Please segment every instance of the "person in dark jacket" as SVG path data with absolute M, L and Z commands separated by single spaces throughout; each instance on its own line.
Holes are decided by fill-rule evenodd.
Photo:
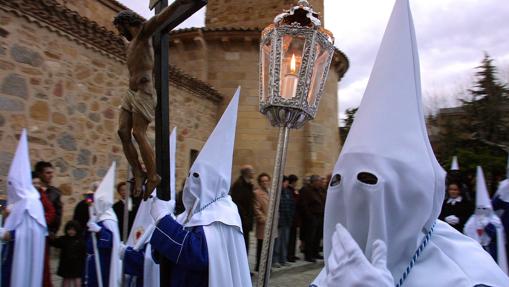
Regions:
M 319 175 L 311 175 L 309 186 L 302 189 L 301 192 L 301 204 L 303 217 L 304 235 L 304 240 L 305 244 L 304 246 L 305 260 L 309 262 L 316 262 L 316 259 L 321 259 L 321 256 L 319 255 L 320 225 L 322 221 L 323 209 L 323 197 L 321 193 L 322 179 Z
M 295 207 L 294 216 L 292 220 L 292 225 L 290 229 L 290 233 L 289 237 L 287 258 L 288 262 L 294 262 L 300 258 L 296 256 L 297 234 L 298 229 L 301 225 L 301 220 L 299 206 L 299 199 L 300 195 L 299 190 L 296 189 L 298 178 L 296 175 L 292 174 L 288 176 L 288 188 L 291 192 Z
M 32 174 L 32 185 L 36 188 L 40 195 L 40 199 L 43 206 L 44 214 L 45 219 L 47 224 L 48 225 L 52 224 L 56 218 L 56 212 L 52 204 L 48 199 L 45 192 L 43 187 L 41 186 L 41 182 L 34 171 Z M 50 270 L 50 256 L 49 251 L 50 253 L 48 238 L 46 241 L 44 260 L 43 281 L 42 287 L 52 287 L 51 277 Z
M 82 231 L 83 236 L 85 237 L 86 233 L 86 229 L 85 228 L 89 219 L 89 203 L 87 202 L 87 198 L 92 196 L 92 195 L 100 184 L 100 182 L 93 182 L 91 185 L 90 190 L 89 190 L 84 193 L 83 194 L 83 198 L 75 207 L 73 215 L 73 220 L 78 222 Z
M 84 271 L 84 266 L 86 254 L 86 249 L 85 242 L 81 235 L 81 229 L 77 221 L 68 221 L 65 226 L 65 235 L 55 238 L 50 241 L 50 245 L 56 248 L 60 249 L 59 265 L 58 266 L 57 275 L 63 278 L 62 286 L 67 287 L 73 286 L 77 287 L 81 286 L 81 277 Z
M 50 224 L 48 224 L 48 231 L 50 235 L 56 234 L 61 224 L 62 216 L 62 210 L 61 193 L 59 189 L 51 185 L 54 174 L 54 170 L 53 166 L 50 162 L 42 161 L 38 161 L 35 166 L 35 171 L 37 175 L 41 181 L 41 187 L 43 188 L 47 198 L 52 204 L 54 208 L 56 213 L 56 217 L 54 221 Z
M 134 222 L 139 205 L 140 201 L 140 197 L 136 198 L 131 197 L 127 200 L 126 201 L 127 195 L 127 190 L 128 186 L 126 182 L 119 182 L 116 188 L 117 192 L 120 196 L 120 200 L 113 204 L 113 209 L 117 217 L 117 221 L 119 229 L 120 235 L 123 239 L 124 221 L 124 212 L 125 202 L 127 201 L 128 209 L 128 219 L 127 229 L 128 235 Z
M 280 198 L 279 210 L 278 227 L 278 236 L 275 240 L 274 247 L 273 266 L 277 268 L 281 266 L 287 266 L 288 246 L 291 226 L 292 227 L 295 210 L 295 203 L 293 197 L 293 191 L 289 187 L 289 180 L 287 176 L 284 176 Z
M 253 228 L 254 208 L 254 187 L 252 183 L 254 176 L 254 170 L 252 166 L 248 165 L 242 166 L 240 171 L 241 175 L 239 177 L 230 188 L 230 194 L 234 203 L 237 205 L 242 224 L 243 234 L 245 242 L 247 252 L 249 253 L 249 235 Z
M 86 200 L 87 199 L 83 199 L 75 206 L 74 210 L 73 217 L 72 219 L 77 222 L 80 226 L 80 227 L 85 227 L 89 219 L 89 205 Z M 82 228 L 83 236 L 85 235 L 85 230 Z M 87 193 L 93 193 L 92 191 L 88 191 L 88 192 L 84 194 L 85 197 Z
M 451 182 L 448 186 L 447 191 L 447 195 L 442 206 L 441 212 L 438 218 L 446 222 L 461 233 L 463 233 L 464 226 L 467 221 L 473 213 L 475 208 L 473 203 L 467 199 L 463 196 L 462 191 L 459 184 L 455 182 Z

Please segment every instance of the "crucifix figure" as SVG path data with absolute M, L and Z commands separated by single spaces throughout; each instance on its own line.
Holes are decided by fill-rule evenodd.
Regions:
M 179 15 L 179 7 L 194 2 L 191 0 L 177 0 L 174 4 L 163 9 L 158 14 L 146 21 L 133 12 L 128 10 L 120 12 L 114 19 L 113 23 L 124 40 L 126 45 L 127 63 L 129 74 L 129 88 L 122 101 L 119 119 L 119 126 L 118 133 L 122 143 L 124 153 L 132 169 L 135 182 L 134 195 L 139 197 L 145 185 L 144 198 L 148 197 L 161 181 L 161 177 L 157 172 L 154 152 L 146 134 L 148 126 L 155 116 L 155 109 L 158 101 L 156 91 L 154 87 L 154 49 L 152 43 L 152 37 L 156 31 L 164 27 L 171 18 Z M 142 164 L 139 160 L 138 152 L 132 140 L 133 135 L 138 145 L 140 154 L 144 164 L 146 171 L 142 168 Z
M 176 0 L 168 8 L 168 0 L 150 0 L 150 9 L 155 8 L 156 15 L 146 22 L 133 12 L 127 11 L 120 12 L 114 20 L 114 24 L 125 39 L 127 50 L 127 62 L 129 73 L 129 91 L 123 102 L 120 119 L 119 135 L 122 141 L 124 151 L 135 176 L 135 194 L 140 195 L 145 179 L 148 179 L 144 194 L 146 199 L 158 184 L 157 195 L 159 199 L 170 200 L 169 163 L 169 107 L 168 78 L 168 33 L 208 3 L 207 0 Z M 156 158 L 146 137 L 146 128 L 154 116 L 156 121 Z M 160 286 L 169 286 L 169 262 L 163 256 L 160 260 Z M 139 161 L 137 152 L 132 142 L 132 134 L 136 138 L 147 170 L 147 175 L 142 169 Z

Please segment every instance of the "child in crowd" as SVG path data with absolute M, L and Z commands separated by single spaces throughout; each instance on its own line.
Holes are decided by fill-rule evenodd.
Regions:
M 85 242 L 81 234 L 81 227 L 77 221 L 71 220 L 66 223 L 65 228 L 65 235 L 56 238 L 50 241 L 51 246 L 61 249 L 60 252 L 60 257 L 57 275 L 63 277 L 62 287 L 81 287 L 81 278 L 83 274 L 86 254 L 86 249 Z

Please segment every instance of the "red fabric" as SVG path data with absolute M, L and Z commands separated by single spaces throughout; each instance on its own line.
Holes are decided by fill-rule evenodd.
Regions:
M 40 199 L 43 206 L 45 218 L 47 225 L 52 224 L 56 219 L 56 211 L 53 205 L 46 196 L 45 192 L 41 192 L 41 190 L 39 190 L 40 195 Z M 51 277 L 50 270 L 50 262 L 49 247 L 48 240 L 46 240 L 45 252 L 44 261 L 43 278 L 42 287 L 52 287 Z
M 46 239 L 45 253 L 44 262 L 43 279 L 43 283 L 42 287 L 52 287 L 51 276 L 50 274 L 49 249 L 48 241 Z
M 39 189 L 40 197 L 40 199 L 43 206 L 45 217 L 45 218 L 47 225 L 51 225 L 56 219 L 56 211 L 53 205 L 49 200 L 46 195 L 45 192 L 41 192 Z

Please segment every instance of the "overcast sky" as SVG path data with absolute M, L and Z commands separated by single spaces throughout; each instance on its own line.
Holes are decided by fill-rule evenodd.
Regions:
M 414 21 L 420 57 L 422 84 L 425 106 L 429 109 L 455 105 L 456 96 L 469 87 L 475 68 L 483 58 L 483 53 L 487 52 L 495 61 L 505 82 L 509 81 L 509 2 L 505 0 L 410 0 Z M 340 117 L 347 108 L 358 106 L 363 95 L 376 54 L 395 0 L 325 0 L 325 26 L 335 34 L 336 46 L 346 54 L 350 61 L 350 68 L 339 85 Z M 132 0 L 118 0 L 147 18 L 154 14 L 147 10 L 148 1 Z M 205 8 L 180 26 L 182 27 L 199 27 L 204 25 Z

